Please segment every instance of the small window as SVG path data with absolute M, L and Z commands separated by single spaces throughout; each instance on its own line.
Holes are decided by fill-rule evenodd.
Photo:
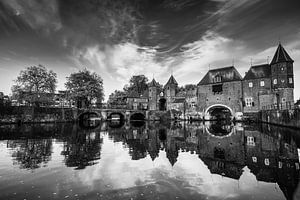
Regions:
M 281 71 L 284 71 L 284 67 L 281 67 Z
M 149 89 L 150 92 L 153 92 L 151 91 L 153 90 Z
M 277 84 L 277 79 L 274 79 L 273 82 L 274 85 Z
M 281 83 L 284 83 L 286 81 L 283 79 L 281 79 Z
M 268 166 L 269 166 L 270 163 L 268 158 L 267 157 L 264 161 L 265 165 Z
M 260 86 L 263 87 L 265 86 L 265 82 L 264 81 L 260 81 Z
M 278 168 L 280 168 L 281 170 L 282 166 L 282 162 L 280 160 L 278 163 Z
M 286 102 L 286 98 L 282 98 L 282 102 L 285 103 Z
M 252 107 L 254 105 L 253 98 L 251 97 L 247 97 L 249 98 L 245 98 L 246 106 L 247 107 Z
M 252 157 L 252 161 L 255 163 L 257 163 L 257 157 Z
M 247 145 L 251 146 L 255 146 L 255 141 L 254 137 L 248 136 L 247 139 Z
M 167 89 L 169 90 L 170 89 L 169 85 Z
M 292 84 L 293 82 L 293 78 L 289 78 L 289 83 Z
M 215 94 L 222 94 L 223 90 L 223 85 L 221 84 L 217 84 L 219 85 L 213 85 L 212 88 L 212 92 Z
M 253 87 L 253 83 L 251 82 L 249 82 L 249 87 L 252 88 Z

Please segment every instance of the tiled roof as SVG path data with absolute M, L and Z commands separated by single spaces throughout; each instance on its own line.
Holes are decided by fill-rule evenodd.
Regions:
M 203 85 L 215 83 L 214 78 L 218 76 L 221 77 L 221 82 L 242 81 L 242 77 L 241 76 L 234 66 L 230 66 L 228 67 L 221 68 L 209 70 L 205 76 L 203 78 L 198 84 L 199 85 Z
M 282 46 L 283 45 L 279 44 L 274 56 L 271 62 L 271 64 L 274 64 L 282 62 L 294 62 Z
M 261 65 L 251 66 L 251 67 L 247 73 L 244 78 L 244 80 L 248 80 L 262 78 L 269 78 L 271 75 L 271 69 L 269 64 L 265 64 Z

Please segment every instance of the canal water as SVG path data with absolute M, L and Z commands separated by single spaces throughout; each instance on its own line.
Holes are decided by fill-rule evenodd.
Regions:
M 5 125 L 0 126 L 0 199 L 123 199 L 188 199 L 300 199 L 299 172 L 300 135 L 299 131 L 267 125 L 220 124 L 216 123 L 146 123 L 142 122 L 121 124 L 117 123 L 102 123 L 93 128 L 85 128 L 75 124 Z

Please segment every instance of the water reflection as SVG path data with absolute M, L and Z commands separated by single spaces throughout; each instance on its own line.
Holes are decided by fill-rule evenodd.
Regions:
M 5 142 L 6 146 L 0 146 L 2 152 L 7 151 L 14 166 L 18 166 L 21 170 L 28 169 L 34 172 L 39 168 L 51 169 L 51 162 L 63 161 L 65 168 L 57 164 L 56 168 L 61 170 L 62 176 L 71 176 L 70 171 L 77 170 L 79 174 L 74 183 L 79 193 L 90 192 L 91 199 L 96 196 L 97 189 L 108 195 L 103 199 L 121 199 L 131 197 L 138 199 L 136 192 L 149 187 L 153 187 L 146 200 L 158 197 L 165 199 L 173 199 L 177 197 L 196 199 L 204 196 L 214 196 L 220 199 L 226 194 L 228 198 L 248 198 L 256 194 L 255 199 L 292 199 L 297 187 L 299 179 L 299 163 L 298 150 L 300 146 L 300 138 L 296 131 L 289 129 L 266 125 L 254 126 L 248 126 L 240 124 L 166 123 L 147 123 L 127 123 L 115 125 L 103 123 L 93 129 L 85 129 L 75 124 L 58 124 L 11 126 L 0 126 L 0 142 Z M 15 172 L 10 171 L 8 157 L 0 158 L 0 168 L 8 172 L 8 178 Z M 241 182 L 241 188 L 234 189 L 233 180 Z M 123 194 L 118 197 L 114 196 L 116 194 L 108 193 L 112 189 Z M 253 181 L 264 183 L 260 187 L 253 185 Z M 86 184 L 93 184 L 92 189 L 86 189 Z M 78 179 L 82 181 L 85 185 L 78 185 Z M 170 168 L 164 164 L 166 160 L 169 164 Z M 6 197 L 11 197 L 8 189 Z M 220 180 L 218 176 L 229 179 Z M 213 180 L 214 184 L 209 183 L 209 179 Z M 275 187 L 279 187 L 275 190 L 269 189 Z M 182 191 L 176 194 L 175 190 Z M 6 177 L 4 173 L 0 177 Z M 22 170 L 17 172 L 22 174 Z

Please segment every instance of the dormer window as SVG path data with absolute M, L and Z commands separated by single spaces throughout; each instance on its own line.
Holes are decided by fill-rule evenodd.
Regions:
M 213 81 L 216 83 L 221 82 L 221 77 L 222 76 L 218 75 L 216 76 L 215 76 Z

